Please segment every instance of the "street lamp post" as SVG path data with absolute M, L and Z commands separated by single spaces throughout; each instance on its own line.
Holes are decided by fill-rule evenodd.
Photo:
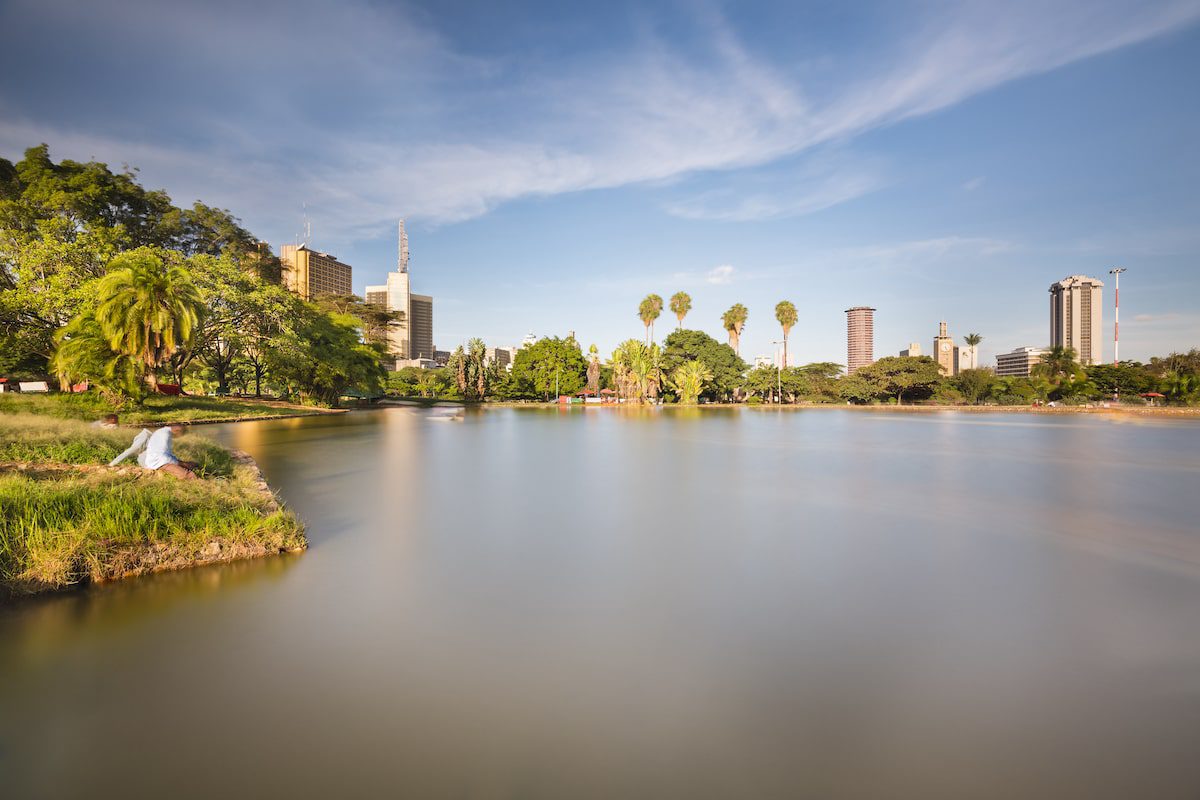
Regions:
M 1124 268 L 1115 267 L 1109 270 L 1109 274 L 1114 275 L 1114 301 L 1115 305 L 1114 324 L 1114 366 L 1119 364 L 1119 275 L 1127 270 Z
M 787 365 L 785 363 L 781 366 L 777 366 L 777 400 L 781 405 L 782 403 L 781 380 L 782 368 Z M 773 341 L 772 344 L 777 345 L 784 344 L 783 340 Z

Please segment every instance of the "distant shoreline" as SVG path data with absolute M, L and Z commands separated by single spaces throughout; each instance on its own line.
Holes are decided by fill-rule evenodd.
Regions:
M 776 404 L 710 403 L 687 406 L 672 404 L 657 406 L 630 404 L 560 404 L 553 402 L 505 402 L 468 403 L 463 405 L 486 408 L 591 408 L 614 409 L 628 408 L 721 409 L 774 410 L 846 410 L 868 413 L 900 412 L 905 413 L 936 413 L 953 412 L 976 413 L 1005 413 L 1051 415 L 1091 414 L 1096 415 L 1200 419 L 1200 407 L 1129 407 L 1049 406 L 951 405 L 861 405 L 826 403 Z

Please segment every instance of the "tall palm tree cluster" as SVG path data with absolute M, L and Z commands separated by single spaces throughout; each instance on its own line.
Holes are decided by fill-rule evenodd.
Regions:
M 619 345 L 612 355 L 613 385 L 620 399 L 638 401 L 657 400 L 663 385 L 663 370 L 662 349 L 655 343 L 647 344 L 631 338 Z
M 142 248 L 119 255 L 112 260 L 108 273 L 97 283 L 95 311 L 78 317 L 62 330 L 51 365 L 62 383 L 69 384 L 88 376 L 102 375 L 112 385 L 132 393 L 142 381 L 151 392 L 158 388 L 157 370 L 181 348 L 188 346 L 199 326 L 204 307 L 196 288 L 183 267 L 168 262 L 151 248 Z

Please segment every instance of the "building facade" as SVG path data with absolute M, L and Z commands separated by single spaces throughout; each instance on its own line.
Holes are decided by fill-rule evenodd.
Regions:
M 1028 377 L 1031 373 L 1032 368 L 1041 361 L 1046 349 L 1021 346 L 1008 353 L 996 354 L 996 376 L 1001 377 Z
M 904 357 L 918 357 L 922 355 L 922 350 L 919 342 L 910 342 L 908 348 L 899 352 L 899 356 Z
M 398 261 L 396 271 L 388 273 L 386 284 L 365 286 L 365 300 L 380 305 L 397 314 L 398 319 L 389 325 L 387 337 L 388 352 L 399 361 L 414 362 L 427 361 L 431 363 L 435 356 L 433 333 L 433 300 L 432 296 L 413 294 L 411 286 L 411 278 L 408 267 L 409 256 L 407 235 L 404 229 L 404 221 L 400 219 L 398 229 Z
M 952 375 L 956 374 L 955 366 L 956 360 L 955 352 L 956 348 L 953 339 L 948 333 L 948 327 L 946 322 L 939 322 L 939 334 L 933 338 L 933 357 L 937 364 L 942 375 Z
M 499 368 L 507 370 L 513 362 L 515 355 L 515 351 L 510 348 L 491 347 L 486 349 L 485 354 L 485 363 L 489 365 L 493 363 L 497 364 Z
M 956 346 L 954 349 L 954 374 L 957 374 L 965 370 L 978 368 L 978 350 L 976 345 L 968 345 L 966 346 Z
M 876 309 L 871 307 L 859 306 L 845 310 L 847 317 L 847 374 L 851 374 L 862 367 L 868 366 L 873 363 L 873 315 Z
M 1051 346 L 1060 346 L 1074 350 L 1079 363 L 1085 365 L 1102 363 L 1103 357 L 1102 312 L 1103 308 L 1102 295 L 1103 283 L 1097 279 L 1082 275 L 1074 275 L 1050 285 L 1050 310 Z
M 280 256 L 283 286 L 307 301 L 323 294 L 340 295 L 352 295 L 352 267 L 341 262 L 332 255 L 310 249 L 307 245 L 282 245 Z

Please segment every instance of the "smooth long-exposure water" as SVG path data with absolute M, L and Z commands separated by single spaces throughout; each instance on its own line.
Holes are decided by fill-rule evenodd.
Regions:
M 485 410 L 448 423 L 419 410 L 394 409 L 341 416 L 236 424 L 202 431 L 250 452 L 308 526 L 311 548 L 303 555 L 155 576 L 0 608 L 0 795 L 7 797 L 434 797 L 1195 798 L 1200 795 L 1200 456 L 1200 424 L 995 414 L 740 410 Z

